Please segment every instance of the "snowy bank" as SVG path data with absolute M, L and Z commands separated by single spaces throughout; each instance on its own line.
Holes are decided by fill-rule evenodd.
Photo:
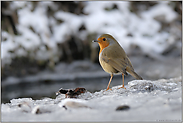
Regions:
M 59 62 L 59 57 L 63 56 L 63 51 L 59 50 L 58 44 L 68 41 L 69 37 L 76 36 L 80 41 L 85 42 L 90 42 L 95 39 L 88 39 L 88 36 L 95 33 L 95 34 L 99 35 L 103 33 L 109 33 L 113 35 L 119 42 L 123 47 L 128 54 L 131 49 L 132 45 L 138 46 L 142 51 L 144 53 L 153 57 L 160 55 L 170 47 L 171 45 L 176 44 L 178 48 L 180 48 L 181 36 L 181 30 L 177 26 L 173 26 L 173 22 L 177 19 L 178 15 L 169 4 L 171 3 L 165 1 L 159 2 L 147 10 L 142 11 L 137 14 L 131 12 L 131 3 L 124 1 L 96 1 L 82 2 L 83 8 L 83 14 L 79 14 L 79 15 L 62 10 L 59 3 L 44 1 L 46 2 L 37 2 L 36 7 L 33 2 L 14 1 L 10 3 L 9 11 L 13 12 L 17 12 L 17 21 L 16 28 L 20 35 L 12 35 L 4 30 L 2 30 L 1 57 L 2 61 L 2 65 L 11 63 L 13 58 L 18 57 L 25 56 L 32 57 L 39 61 L 40 60 L 47 60 L 52 59 L 53 62 Z M 82 50 L 82 45 L 78 42 L 76 42 L 79 49 Z M 167 30 L 163 29 L 163 25 L 169 25 Z M 81 31 L 78 31 L 81 27 L 86 28 Z M 69 54 L 71 49 L 70 49 L 65 52 Z M 50 10 L 52 13 L 50 16 Z
M 10 103 L 2 104 L 1 107 L 2 117 L 2 121 L 6 122 L 11 121 L 21 122 L 32 121 L 42 121 L 40 122 L 50 121 L 54 122 L 59 121 L 175 121 L 181 121 L 181 105 L 182 101 L 181 96 L 181 84 L 182 78 L 180 77 L 178 78 L 167 79 L 162 79 L 154 81 L 146 80 L 136 80 L 128 82 L 128 85 L 125 85 L 126 89 L 118 89 L 121 85 L 113 87 L 111 91 L 109 89 L 108 91 L 102 90 L 98 92 L 93 93 L 87 92 L 80 95 L 76 98 L 65 98 L 65 95 L 60 95 L 55 98 L 57 99 L 46 98 L 39 100 L 34 100 L 31 98 L 24 98 L 14 99 L 10 100 Z

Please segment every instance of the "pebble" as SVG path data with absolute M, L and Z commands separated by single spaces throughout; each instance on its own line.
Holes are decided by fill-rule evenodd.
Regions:
M 116 111 L 120 111 L 129 110 L 131 108 L 127 105 L 121 105 L 117 107 L 116 110 Z

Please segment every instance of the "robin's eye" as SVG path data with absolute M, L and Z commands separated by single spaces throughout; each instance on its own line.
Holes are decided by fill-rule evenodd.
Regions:
M 106 38 L 103 38 L 103 41 L 106 41 Z

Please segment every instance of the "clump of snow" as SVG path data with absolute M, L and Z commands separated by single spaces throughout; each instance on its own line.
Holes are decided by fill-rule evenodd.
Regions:
M 150 9 L 150 10 L 146 12 L 142 12 L 141 15 L 143 18 L 150 19 L 150 20 L 154 18 L 161 17 L 162 19 L 161 21 L 169 22 L 168 23 L 173 21 L 177 16 L 177 14 L 173 11 L 172 10 L 167 4 L 169 4 L 165 1 L 163 2 L 159 2 L 159 4 L 158 4 Z
M 43 122 L 50 121 L 54 122 L 59 121 L 132 121 L 166 121 L 181 121 L 181 105 L 182 101 L 181 96 L 181 77 L 178 78 L 168 79 L 169 80 L 163 79 L 154 81 L 146 80 L 137 80 L 129 82 L 129 84 L 125 86 L 127 89 L 118 89 L 119 86 L 112 87 L 112 90 L 102 90 L 98 92 L 93 93 L 87 92 L 80 95 L 79 99 L 75 98 L 64 98 L 64 95 L 60 95 L 55 98 L 57 99 L 46 98 L 39 100 L 34 100 L 30 98 L 24 98 L 14 99 L 10 100 L 10 103 L 2 104 L 1 103 L 2 122 L 12 122 L 10 121 L 18 122 L 25 122 L 30 121 Z M 129 108 L 127 110 L 115 111 L 120 106 L 125 106 Z M 150 86 L 151 89 L 147 90 Z
M 163 81 L 163 78 L 162 80 L 151 82 L 153 81 L 144 81 L 146 82 L 142 81 L 139 81 L 135 80 L 131 82 L 128 83 L 130 88 L 135 90 L 136 92 L 136 90 L 141 91 L 150 91 L 157 90 L 166 91 L 170 91 L 176 88 L 177 84 L 173 82 L 174 83 L 168 83 L 167 81 Z M 140 82 L 140 87 L 139 85 Z
M 83 10 L 86 15 L 77 15 L 57 9 L 59 8 L 57 4 L 53 2 L 38 2 L 37 6 L 33 11 L 33 4 L 30 2 L 15 1 L 10 3 L 10 10 L 17 10 L 18 16 L 18 24 L 16 27 L 20 35 L 15 36 L 11 36 L 6 32 L 2 30 L 2 39 L 7 38 L 8 41 L 2 40 L 2 46 L 1 50 L 2 60 L 6 63 L 11 63 L 11 58 L 18 56 L 27 55 L 22 51 L 37 51 L 33 56 L 37 59 L 44 59 L 44 60 L 52 58 L 56 61 L 58 61 L 58 49 L 57 44 L 63 42 L 67 40 L 70 35 L 75 35 L 81 40 L 86 40 L 87 35 L 94 33 L 99 34 L 105 33 L 109 33 L 113 35 L 119 42 L 125 50 L 128 53 L 132 44 L 139 46 L 145 54 L 150 54 L 148 55 L 154 56 L 154 54 L 160 54 L 170 45 L 176 41 L 175 37 L 170 36 L 170 32 L 162 31 L 160 33 L 161 25 L 160 21 L 163 19 L 157 20 L 158 17 L 163 18 L 164 22 L 170 23 L 176 19 L 177 15 L 175 11 L 169 6 L 167 2 L 159 2 L 148 10 L 143 12 L 139 13 L 140 17 L 134 13 L 130 12 L 129 5 L 130 7 L 130 2 L 122 1 L 93 1 L 83 2 L 85 6 L 84 6 Z M 56 13 L 52 16 L 48 16 L 47 11 L 48 7 Z M 107 8 L 111 8 L 115 3 L 118 9 L 115 9 L 110 11 L 104 10 Z M 14 51 L 17 47 L 22 47 L 22 49 L 16 52 L 11 53 L 8 51 Z M 78 31 L 82 24 L 87 29 L 83 31 Z M 46 45 L 49 47 L 48 49 L 38 48 Z M 170 37 L 173 38 L 171 43 L 167 43 L 170 39 Z M 128 36 L 129 33 L 133 36 Z M 59 20 L 63 22 L 58 23 Z
M 67 110 L 68 106 L 70 108 L 84 108 L 88 107 L 86 103 L 87 103 L 87 101 L 82 99 L 65 99 L 61 101 L 58 105 L 61 107 L 65 107 Z
M 9 52 L 12 51 L 17 47 L 17 43 L 13 42 L 13 36 L 12 36 L 8 33 L 4 31 L 2 31 L 2 35 L 1 50 L 1 59 L 3 59 L 3 60 L 2 64 L 9 63 L 7 64 L 11 63 L 11 58 L 13 57 L 11 53 Z

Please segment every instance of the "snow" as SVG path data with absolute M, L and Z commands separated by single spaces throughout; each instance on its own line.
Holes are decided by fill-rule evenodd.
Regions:
M 84 2 L 84 6 L 83 10 L 86 14 L 77 15 L 59 10 L 57 4 L 54 4 L 54 2 L 39 2 L 36 8 L 32 12 L 33 6 L 31 2 L 15 1 L 11 3 L 10 9 L 17 10 L 18 14 L 18 24 L 16 25 L 17 29 L 21 34 L 13 37 L 8 34 L 8 43 L 5 43 L 2 39 L 2 44 L 3 48 L 1 49 L 3 58 L 1 57 L 4 62 L 8 64 L 11 63 L 11 58 L 24 55 L 21 51 L 12 53 L 13 55 L 8 51 L 13 50 L 20 46 L 24 47 L 26 52 L 30 51 L 35 52 L 36 47 L 40 47 L 43 45 L 47 45 L 50 49 L 50 54 L 44 57 L 45 53 L 38 50 L 36 50 L 35 59 L 50 59 L 52 56 L 57 55 L 58 50 L 57 47 L 57 43 L 61 43 L 67 40 L 69 36 L 73 35 L 77 36 L 81 40 L 86 40 L 87 35 L 94 33 L 99 34 L 105 33 L 109 33 L 113 35 L 119 42 L 127 53 L 127 55 L 130 50 L 130 45 L 135 44 L 140 47 L 145 54 L 148 54 L 153 57 L 157 54 L 161 54 L 166 48 L 176 41 L 176 37 L 171 36 L 169 32 L 163 31 L 159 32 L 161 28 L 162 17 L 164 22 L 170 23 L 176 19 L 178 15 L 168 4 L 168 2 L 160 2 L 149 9 L 149 10 L 140 12 L 139 15 L 137 15 L 129 10 L 130 2 L 122 1 L 90 1 Z M 48 7 L 54 11 L 56 11 L 53 16 L 48 16 L 47 13 Z M 106 11 L 105 8 L 111 8 L 115 3 L 118 8 L 110 11 Z M 86 27 L 86 31 L 78 31 L 82 24 Z M 2 38 L 7 37 L 6 32 L 2 30 Z M 129 32 L 133 35 L 132 37 L 126 36 Z M 58 23 L 57 20 L 62 20 L 62 23 Z M 179 31 L 178 34 L 179 32 L 181 36 L 181 31 Z M 51 27 L 52 33 L 50 30 Z
M 27 49 L 28 50 L 29 50 L 33 49 L 37 47 L 41 44 L 40 39 L 41 38 L 37 37 L 39 36 L 34 33 L 28 28 L 22 27 L 24 26 L 20 26 L 16 29 L 22 30 L 20 32 L 23 34 L 20 36 L 16 36 L 15 39 L 16 43 L 20 45 L 18 46 L 21 46 Z
M 1 50 L 1 59 L 5 60 L 2 62 L 2 65 L 6 63 L 11 63 L 11 60 L 12 54 L 8 52 L 11 51 L 16 48 L 17 44 L 13 41 L 13 37 L 11 35 L 4 31 L 2 31 L 2 35 Z
M 67 108 L 68 108 L 68 107 L 72 109 L 73 108 L 80 108 L 89 107 L 86 105 L 87 101 L 82 99 L 65 99 L 59 103 L 58 106 L 63 107 L 63 106 Z
M 172 11 L 172 9 L 168 6 L 166 1 L 162 2 L 161 2 L 157 5 L 153 7 L 147 12 L 143 12 L 142 11 L 141 16 L 147 19 L 150 19 L 158 17 L 162 17 L 163 19 L 163 21 L 170 22 L 172 22 L 177 16 L 177 14 L 176 13 Z
M 31 98 L 24 98 L 14 99 L 10 100 L 10 103 L 2 104 L 1 103 L 2 122 L 12 122 L 10 121 L 18 122 L 25 122 L 29 121 L 40 122 L 53 121 L 51 122 L 61 121 L 59 122 L 66 121 L 88 121 L 92 122 L 97 121 L 131 121 L 177 121 L 175 122 L 181 121 L 181 105 L 182 101 L 181 96 L 182 91 L 181 88 L 181 83 L 182 77 L 177 77 L 179 78 L 163 79 L 153 81 L 147 80 L 135 80 L 130 82 L 126 85 L 126 89 L 117 89 L 122 85 L 112 87 L 111 91 L 102 90 L 94 93 L 87 92 L 80 95 L 76 98 L 65 98 L 65 95 L 59 95 L 54 99 L 50 98 L 46 98 L 39 100 L 34 100 Z M 120 106 L 129 106 L 129 110 L 115 110 Z
M 21 1 L 15 1 L 17 2 L 13 1 L 11 5 L 10 3 L 10 7 L 13 11 L 14 10 L 17 8 L 23 8 L 26 4 L 28 7 L 29 8 L 33 7 L 30 5 L 32 4 L 27 3 L 29 2 Z
M 37 7 L 32 13 L 29 8 L 26 8 L 26 7 L 18 11 L 19 20 L 17 21 L 19 21 L 19 25 L 26 27 L 32 26 L 33 28 L 34 30 L 35 28 L 35 32 L 39 33 L 43 32 L 48 31 L 48 19 L 46 15 L 46 9 L 40 5 L 40 7 Z

